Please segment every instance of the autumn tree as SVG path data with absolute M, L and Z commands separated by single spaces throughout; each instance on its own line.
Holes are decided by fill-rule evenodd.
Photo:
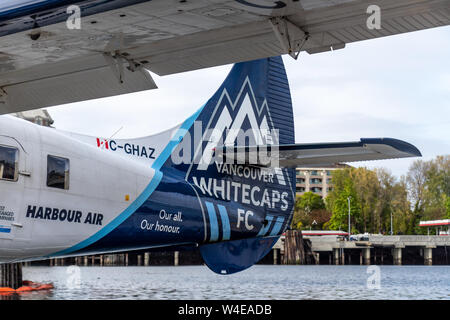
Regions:
M 413 211 L 418 215 L 421 215 L 423 212 L 425 201 L 425 191 L 426 179 L 427 163 L 421 160 L 417 160 L 412 163 L 409 169 L 407 174 L 406 179 L 409 196 L 414 207 Z
M 437 219 L 442 219 L 448 215 L 448 209 L 447 205 L 450 194 L 450 156 L 438 156 L 437 158 L 428 162 L 427 166 L 427 170 L 425 173 L 426 180 L 425 187 L 425 197 L 426 207 L 424 210 L 424 216 L 428 219 L 432 220 Z
M 306 192 L 301 196 L 297 196 L 294 215 L 292 223 L 292 228 L 298 229 L 313 228 L 318 229 L 322 229 L 324 223 L 328 221 L 332 214 L 325 209 L 325 204 L 322 197 L 312 192 Z
M 362 227 L 358 229 L 364 232 L 377 233 L 381 232 L 382 228 L 382 213 L 384 209 L 384 203 L 380 203 L 380 200 L 385 200 L 386 196 L 381 187 L 379 178 L 376 172 L 365 168 L 353 168 L 350 172 L 354 187 L 360 207 L 360 218 L 355 222 Z
M 363 229 L 359 199 L 355 189 L 354 178 L 352 171 L 355 168 L 346 168 L 342 170 L 335 170 L 332 175 L 333 188 L 328 195 L 326 202 L 326 207 L 332 214 L 331 219 L 323 226 L 329 229 L 336 230 L 348 230 L 348 217 L 349 213 L 348 206 L 348 199 L 350 196 L 350 220 L 352 233 L 357 233 Z
M 415 230 L 416 233 L 423 233 L 426 231 L 422 228 L 418 228 L 419 220 L 437 220 L 446 218 L 450 218 L 450 155 L 439 156 L 434 159 L 429 161 L 417 160 L 411 165 L 406 176 L 406 180 L 408 191 L 413 207 Z
M 410 204 L 407 198 L 406 183 L 399 181 L 387 170 L 382 168 L 374 170 L 370 170 L 366 168 L 348 168 L 344 170 L 336 171 L 333 175 L 333 190 L 326 200 L 327 208 L 332 212 L 332 216 L 327 226 L 331 229 L 341 229 L 348 228 L 348 198 L 350 195 L 350 210 L 352 229 L 352 233 L 363 232 L 389 234 L 391 227 L 391 214 L 392 216 L 392 228 L 394 232 L 409 233 L 412 231 L 411 227 L 414 223 L 414 220 L 410 213 Z
M 394 184 L 392 188 L 392 193 L 390 207 L 392 211 L 393 223 L 393 234 L 414 234 L 416 226 L 416 220 L 413 213 L 411 209 L 411 203 L 408 198 L 407 183 L 405 177 L 402 177 L 399 181 Z
M 383 168 L 372 170 L 365 168 L 355 168 L 351 167 L 333 171 L 332 178 L 333 187 L 325 201 L 325 209 L 321 208 L 323 201 L 319 196 L 312 193 L 307 193 L 298 199 L 296 206 L 296 214 L 293 220 L 301 226 L 311 226 L 313 220 L 323 221 L 323 228 L 335 230 L 348 230 L 348 200 L 350 196 L 351 233 L 363 232 L 389 234 L 392 228 L 393 234 L 418 234 L 427 232 L 424 228 L 419 227 L 419 220 L 429 220 L 450 219 L 450 155 L 444 155 L 429 161 L 417 160 L 412 163 L 406 175 L 398 179 L 387 170 Z M 323 210 L 323 217 L 318 214 Z M 330 214 L 330 219 L 326 221 Z

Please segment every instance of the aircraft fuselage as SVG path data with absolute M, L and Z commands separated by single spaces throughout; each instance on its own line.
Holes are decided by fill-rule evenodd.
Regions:
M 51 128 L 42 127 L 8 116 L 1 116 L 0 121 L 0 217 L 0 262 L 6 262 L 42 259 L 50 257 L 102 253 L 167 246 L 192 245 L 270 235 L 269 228 L 273 220 L 273 236 L 281 230 L 280 219 L 266 219 L 267 208 L 280 207 L 286 211 L 288 207 L 287 193 L 266 189 L 274 181 L 274 174 L 261 169 L 242 166 L 216 165 L 217 175 L 213 177 L 193 177 L 193 184 L 186 181 L 186 174 L 172 167 L 154 168 L 158 158 L 164 153 L 163 146 L 169 144 L 170 133 L 162 133 L 151 143 L 145 140 L 109 140 L 72 134 Z

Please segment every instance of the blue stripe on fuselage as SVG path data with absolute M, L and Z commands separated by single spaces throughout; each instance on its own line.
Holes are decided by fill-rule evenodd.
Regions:
M 272 219 L 273 221 L 273 216 L 269 215 L 267 215 L 266 218 L 267 222 L 266 226 L 264 226 L 262 227 L 256 237 L 265 236 L 269 229 L 271 225 Z
M 209 217 L 210 227 L 210 241 L 213 242 L 218 240 L 219 238 L 219 233 L 218 222 L 214 206 L 212 203 L 206 201 L 205 204 L 206 205 Z
M 273 236 L 278 235 L 284 222 L 285 218 L 281 216 L 278 216 L 276 220 L 273 227 L 272 231 L 270 232 L 270 236 Z
M 231 232 L 231 228 L 227 211 L 225 207 L 221 205 L 218 205 L 218 207 L 222 223 L 223 232 L 223 236 L 222 239 L 225 240 L 230 240 Z

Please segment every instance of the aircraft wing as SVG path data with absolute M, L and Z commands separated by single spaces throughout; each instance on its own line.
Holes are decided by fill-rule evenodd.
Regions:
M 349 142 L 282 145 L 270 145 L 250 147 L 222 147 L 216 148 L 217 155 L 224 161 L 235 161 L 234 163 L 243 163 L 261 166 L 280 167 L 288 167 L 292 168 L 304 166 L 324 166 L 342 162 L 350 162 L 415 157 L 420 157 L 421 153 L 416 147 L 406 142 L 400 140 L 389 138 L 363 138 L 359 141 Z
M 82 0 L 5 0 L 0 3 L 0 114 L 20 111 L 156 88 L 148 70 L 160 75 L 165 75 L 203 68 L 279 55 L 288 53 L 295 58 L 301 50 L 314 53 L 343 48 L 348 43 L 441 26 L 450 25 L 450 8 L 448 0 L 219 0 Z M 373 29 L 374 5 L 378 6 L 381 20 L 380 29 Z

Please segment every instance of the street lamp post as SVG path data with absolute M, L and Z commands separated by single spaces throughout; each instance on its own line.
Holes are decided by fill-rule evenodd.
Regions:
M 390 229 L 391 229 L 390 231 L 390 235 L 393 235 L 393 213 L 392 215 L 393 211 L 392 204 L 390 204 L 390 226 L 391 224 Z
M 348 236 L 350 241 L 351 229 L 351 224 L 350 217 L 351 211 L 350 204 L 351 196 L 348 196 L 348 224 Z
M 392 218 L 393 220 L 392 215 L 392 211 L 391 209 L 391 214 L 390 219 L 391 217 L 391 229 L 390 234 L 393 235 L 393 223 Z

